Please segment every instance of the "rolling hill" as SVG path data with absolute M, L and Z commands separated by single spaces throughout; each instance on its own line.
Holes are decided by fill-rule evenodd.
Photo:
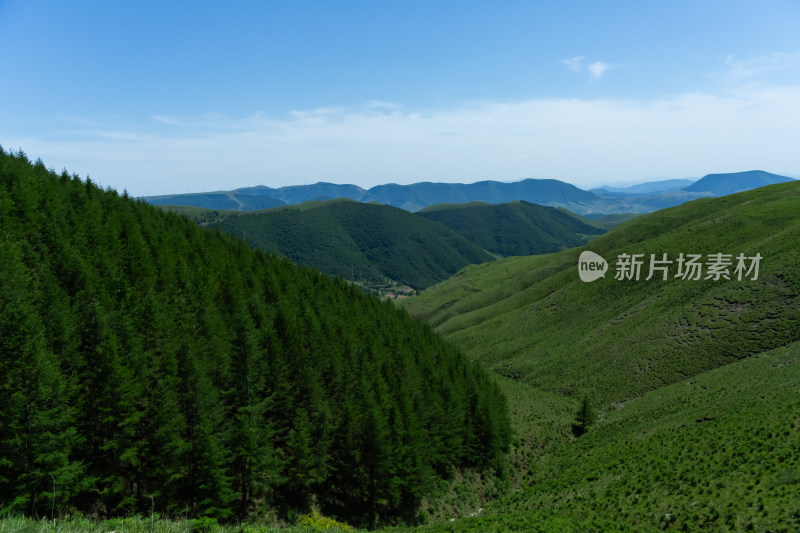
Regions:
M 429 321 L 468 353 L 475 354 L 498 373 L 515 373 L 533 385 L 553 391 L 561 390 L 566 376 L 574 389 L 596 390 L 607 401 L 622 400 L 659 385 L 800 338 L 800 274 L 793 249 L 800 245 L 799 216 L 796 212 L 800 183 L 793 182 L 717 199 L 704 199 L 634 219 L 593 240 L 590 245 L 552 255 L 502 259 L 490 264 L 471 266 L 407 304 L 411 313 Z M 611 263 L 619 254 L 656 254 L 676 261 L 680 253 L 708 255 L 718 253 L 752 256 L 759 252 L 764 259 L 758 281 L 668 280 L 637 281 L 614 279 L 613 265 L 604 279 L 584 284 L 577 276 L 578 255 L 587 248 L 606 258 Z M 613 386 L 606 382 L 609 375 L 615 376 Z M 642 279 L 648 274 L 645 262 Z
M 490 377 L 421 323 L 350 284 L 253 249 L 239 239 L 200 227 L 187 218 L 163 211 L 64 172 L 50 172 L 40 160 L 32 164 L 24 154 L 0 151 L 0 515 L 46 517 L 50 528 L 68 516 L 115 517 L 149 516 L 151 530 L 156 516 L 196 518 L 205 532 L 218 520 L 234 524 L 267 516 L 284 523 L 312 507 L 356 524 L 415 522 L 424 498 L 457 472 L 500 468 L 510 438 L 504 398 Z
M 543 530 L 585 531 L 592 528 L 605 531 L 716 530 L 792 531 L 800 527 L 800 461 L 793 451 L 800 447 L 800 375 L 795 367 L 800 360 L 800 266 L 796 251 L 800 244 L 800 183 L 788 182 L 720 198 L 699 200 L 630 220 L 583 247 L 546 256 L 516 257 L 465 268 L 452 278 L 402 303 L 412 314 L 428 321 L 444 336 L 498 375 L 508 396 L 516 435 L 512 455 L 519 490 L 488 504 L 477 499 L 462 515 L 481 514 L 431 526 L 430 531 L 524 531 L 533 523 Z M 578 260 L 582 251 L 594 251 L 610 263 L 606 275 L 588 284 L 579 279 Z M 571 428 L 582 399 L 588 397 L 598 415 L 586 434 L 576 437 Z M 677 278 L 679 254 L 701 254 L 702 279 Z M 615 279 L 625 255 L 643 254 L 641 279 Z M 705 279 L 718 253 L 731 255 L 730 279 Z M 750 258 L 760 255 L 759 271 L 736 275 L 737 254 Z M 658 269 L 648 281 L 650 254 L 661 261 L 667 253 L 667 280 Z
M 368 285 L 393 281 L 419 290 L 445 279 L 468 264 L 490 261 L 495 258 L 479 246 L 442 225 L 403 210 L 389 206 L 361 203 L 349 200 L 336 200 L 324 202 L 315 202 L 222 218 L 218 225 L 221 230 L 242 237 L 255 247 L 287 257 L 295 262 L 317 268 L 325 272 Z
M 605 231 L 598 226 L 571 213 L 522 202 L 495 205 L 475 204 L 433 206 L 414 214 L 386 205 L 361 203 L 345 199 L 311 202 L 258 212 L 214 211 L 191 207 L 161 206 L 165 209 L 187 215 L 203 226 L 218 225 L 224 231 L 244 238 L 254 246 L 372 288 L 389 290 L 393 283 L 421 289 L 445 279 L 466 265 L 494 260 L 497 256 L 545 253 L 576 246 Z
M 441 223 L 490 252 L 502 256 L 527 255 L 550 253 L 584 244 L 589 238 L 604 233 L 604 230 L 587 222 L 582 222 L 574 216 L 552 207 L 545 207 L 521 201 L 492 205 L 480 202 L 464 204 L 442 204 L 428 207 L 416 213 L 418 216 Z

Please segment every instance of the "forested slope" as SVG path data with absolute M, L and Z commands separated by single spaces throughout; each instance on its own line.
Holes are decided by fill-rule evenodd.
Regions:
M 491 261 L 494 257 L 479 246 L 444 226 L 395 207 L 339 199 L 334 201 L 309 203 L 257 212 L 225 217 L 219 222 L 220 230 L 239 236 L 246 236 L 246 240 L 256 247 L 286 256 L 295 262 L 313 267 L 355 281 L 382 282 L 387 279 L 421 289 L 443 280 L 469 264 Z
M 418 216 L 439 222 L 490 252 L 503 256 L 528 255 L 556 252 L 568 248 L 582 245 L 592 236 L 603 234 L 605 230 L 580 220 L 575 215 L 567 213 L 555 208 L 538 205 L 523 201 L 518 201 L 493 205 L 477 202 L 465 204 L 445 204 L 428 207 L 416 213 Z
M 60 176 L 20 154 L 0 152 L 0 482 L 0 513 L 45 516 L 74 511 L 101 516 L 156 512 L 232 520 L 273 511 L 286 515 L 315 505 L 326 513 L 357 523 L 413 519 L 422 496 L 438 479 L 450 475 L 454 468 L 495 466 L 509 442 L 505 401 L 492 381 L 424 325 L 347 283 L 253 250 L 243 241 L 198 227 L 187 218 L 162 211 L 64 172 Z

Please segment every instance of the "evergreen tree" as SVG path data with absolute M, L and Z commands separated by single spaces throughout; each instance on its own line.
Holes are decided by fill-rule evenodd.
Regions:
M 572 425 L 572 431 L 575 436 L 579 437 L 586 433 L 590 425 L 594 423 L 595 419 L 595 414 L 588 396 L 584 396 L 581 402 L 581 404 L 576 414 L 575 422 Z
M 18 154 L 0 150 L 0 481 L 1 511 L 41 516 L 73 511 L 108 516 L 150 512 L 152 502 L 161 513 L 239 520 L 272 508 L 291 514 L 318 503 L 328 513 L 362 524 L 413 520 L 425 493 L 457 468 L 487 468 L 508 448 L 509 434 L 504 399 L 483 370 L 470 364 L 430 329 L 388 303 L 369 296 L 348 283 L 253 250 L 237 239 L 197 227 L 188 219 L 159 210 L 64 172 L 58 175 Z

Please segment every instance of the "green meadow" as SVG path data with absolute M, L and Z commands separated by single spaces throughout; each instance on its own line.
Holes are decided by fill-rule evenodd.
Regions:
M 515 433 L 511 454 L 512 486 L 506 495 L 428 527 L 429 531 L 663 531 L 797 531 L 800 527 L 800 265 L 800 186 L 791 182 L 718 199 L 702 200 L 630 220 L 584 247 L 547 256 L 509 258 L 466 268 L 450 279 L 402 303 L 411 314 L 427 321 L 469 356 L 494 371 L 508 400 Z M 680 253 L 762 255 L 757 278 L 692 280 L 676 279 L 677 265 L 672 264 L 668 281 L 658 273 L 647 281 L 649 254 L 676 259 Z M 588 284 L 578 278 L 578 257 L 583 250 L 595 251 L 610 263 L 605 277 Z M 618 255 L 645 254 L 640 281 L 615 279 Z M 570 431 L 583 397 L 589 399 L 597 417 L 586 433 L 578 438 Z

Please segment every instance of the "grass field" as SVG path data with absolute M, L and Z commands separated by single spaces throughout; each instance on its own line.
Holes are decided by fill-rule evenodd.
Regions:
M 16 517 L 0 518 L 0 533 L 172 533 L 310 533 L 324 531 L 331 533 L 342 533 L 356 531 L 354 528 L 317 515 L 307 515 L 299 521 L 299 525 L 276 524 L 270 525 L 247 524 L 219 525 L 215 521 L 206 519 L 184 520 L 174 520 L 157 518 L 135 517 L 107 520 L 95 520 L 69 517 L 55 521 Z
M 800 186 L 791 182 L 714 200 L 702 200 L 631 220 L 582 248 L 545 256 L 504 259 L 470 267 L 402 304 L 414 315 L 426 320 L 470 356 L 494 370 L 508 399 L 516 436 L 511 455 L 512 487 L 506 495 L 475 510 L 429 526 L 423 531 L 699 531 L 800 531 L 800 309 Z M 664 254 L 675 257 L 680 253 L 759 253 L 764 257 L 757 280 L 649 280 L 614 280 L 614 259 L 622 253 Z M 607 277 L 590 284 L 578 280 L 577 258 L 582 250 L 593 250 L 610 261 Z M 591 400 L 598 418 L 583 437 L 575 438 L 570 428 L 583 396 Z
M 600 403 L 620 401 L 720 365 L 800 339 L 800 265 L 796 251 L 800 248 L 800 184 L 791 183 L 712 200 L 701 200 L 631 220 L 584 247 L 547 256 L 505 258 L 492 263 L 469 266 L 446 281 L 403 303 L 412 315 L 425 319 L 473 359 L 479 360 L 496 373 L 542 389 L 573 397 L 590 394 Z M 614 258 L 623 253 L 678 257 L 680 253 L 712 254 L 717 253 L 763 255 L 758 280 L 645 280 L 646 269 L 639 280 L 614 280 Z M 590 284 L 579 281 L 577 273 L 578 257 L 583 250 L 594 250 L 613 264 L 606 276 Z

